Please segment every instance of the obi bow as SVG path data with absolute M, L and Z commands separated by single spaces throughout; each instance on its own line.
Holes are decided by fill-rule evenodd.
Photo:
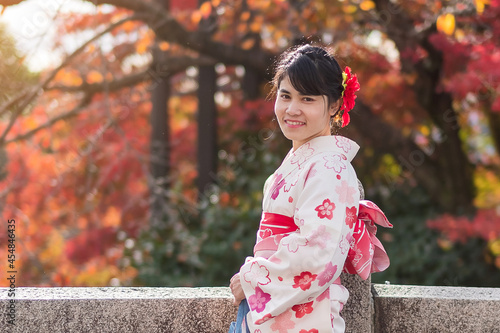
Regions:
M 352 238 L 350 241 L 350 247 L 344 267 L 344 272 L 352 274 L 358 274 L 363 279 L 367 279 L 372 272 L 380 272 L 384 270 L 389 266 L 390 262 L 389 258 L 383 246 L 376 236 L 377 228 L 377 224 L 384 227 L 392 228 L 392 224 L 388 220 L 385 215 L 375 203 L 367 200 L 361 200 L 359 203 L 359 211 Z
M 392 228 L 392 225 L 377 205 L 370 201 L 362 199 L 359 203 L 359 210 L 353 233 L 348 240 L 350 246 L 344 266 L 343 270 L 348 273 L 360 275 L 362 279 L 367 279 L 371 273 L 385 270 L 390 264 L 389 258 L 383 246 L 376 236 L 377 224 L 384 227 Z M 282 238 L 299 229 L 295 223 L 293 217 L 272 213 L 264 212 L 262 218 L 258 234 L 261 240 L 254 246 L 254 253 L 261 251 L 276 251 Z

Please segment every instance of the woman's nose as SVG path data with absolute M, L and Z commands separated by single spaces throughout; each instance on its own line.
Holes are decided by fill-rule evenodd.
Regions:
M 286 110 L 286 113 L 292 115 L 297 115 L 301 113 L 301 111 L 300 107 L 297 102 L 291 101 L 293 102 L 290 102 Z

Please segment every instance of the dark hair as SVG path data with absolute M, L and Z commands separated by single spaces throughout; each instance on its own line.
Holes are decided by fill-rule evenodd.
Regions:
M 342 79 L 342 69 L 336 60 L 324 47 L 314 46 L 308 44 L 289 49 L 282 54 L 277 64 L 275 74 L 272 83 L 273 86 L 272 93 L 276 94 L 282 80 L 286 77 L 288 77 L 293 87 L 300 93 L 306 95 L 326 95 L 328 98 L 328 105 L 340 99 L 343 91 Z

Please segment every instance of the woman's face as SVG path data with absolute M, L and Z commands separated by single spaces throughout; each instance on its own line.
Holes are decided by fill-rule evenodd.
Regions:
M 275 105 L 275 113 L 280 127 L 284 135 L 293 142 L 293 149 L 294 151 L 304 143 L 316 137 L 330 135 L 330 118 L 334 113 L 334 108 L 328 106 L 328 99 L 326 95 L 302 95 L 293 87 L 288 77 L 285 77 L 281 82 L 278 89 Z

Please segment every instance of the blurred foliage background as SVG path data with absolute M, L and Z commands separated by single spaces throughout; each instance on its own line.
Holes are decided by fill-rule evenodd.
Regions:
M 33 8 L 19 20 L 22 28 L 14 32 L 0 28 L 0 207 L 4 220 L 15 218 L 20 286 L 216 286 L 225 285 L 252 251 L 261 213 L 262 186 L 267 177 L 276 169 L 292 145 L 282 136 L 273 116 L 273 101 L 269 94 L 273 63 L 282 51 L 296 44 L 317 42 L 329 45 L 343 66 L 350 65 L 362 85 L 350 125 L 340 133 L 357 141 L 362 148 L 353 162 L 368 199 L 380 205 L 395 228 L 377 232 L 392 261 L 388 270 L 371 276 L 376 283 L 472 286 L 500 286 L 500 29 L 500 0 L 455 1 L 323 0 L 295 1 L 272 0 L 150 1 L 47 1 L 35 8 L 32 0 L 0 1 L 3 8 L 0 20 L 16 13 L 16 8 Z M 52 62 L 35 70 L 32 65 L 40 55 L 35 46 L 46 30 L 52 32 L 49 48 Z M 5 228 L 0 233 L 2 245 L 7 238 Z

